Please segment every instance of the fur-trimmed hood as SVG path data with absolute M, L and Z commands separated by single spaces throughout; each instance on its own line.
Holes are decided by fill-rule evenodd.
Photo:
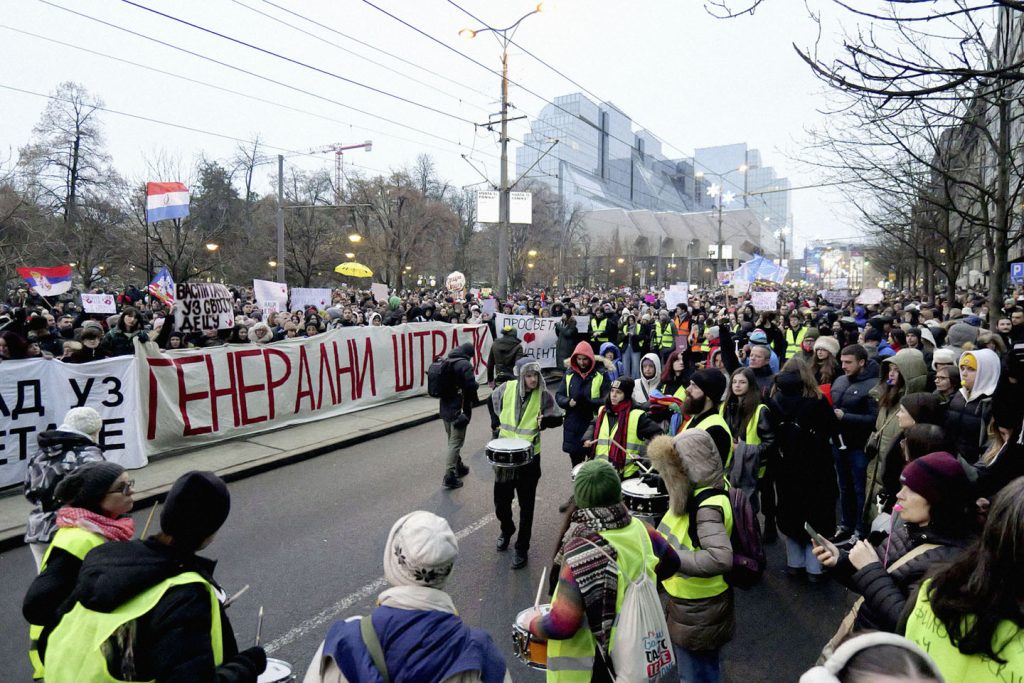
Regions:
M 656 437 L 647 446 L 647 454 L 655 468 L 665 481 L 669 494 L 671 511 L 680 516 L 685 515 L 688 498 L 694 489 L 702 487 L 711 487 L 724 488 L 724 475 L 722 462 L 712 438 L 706 431 L 694 429 L 679 432 L 674 438 L 664 435 Z

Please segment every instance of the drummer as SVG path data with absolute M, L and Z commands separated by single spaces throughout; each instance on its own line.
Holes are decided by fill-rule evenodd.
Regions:
M 531 538 L 537 484 L 541 475 L 540 462 L 541 449 L 540 430 L 561 425 L 563 414 L 543 382 L 539 363 L 531 357 L 523 357 L 515 363 L 514 378 L 497 387 L 490 395 L 495 414 L 499 416 L 498 438 L 524 440 L 532 444 L 533 458 L 526 464 L 516 468 L 496 467 L 493 497 L 496 515 L 502 527 L 495 548 L 502 552 L 507 549 L 516 530 L 512 515 L 512 501 L 518 495 L 520 509 L 518 533 L 511 567 L 518 570 L 526 565 Z
M 634 380 L 630 378 L 619 378 L 612 382 L 608 397 L 585 435 L 584 447 L 593 448 L 594 458 L 608 460 L 623 479 L 634 477 L 640 473 L 638 462 L 644 442 L 663 433 L 661 426 L 633 404 Z

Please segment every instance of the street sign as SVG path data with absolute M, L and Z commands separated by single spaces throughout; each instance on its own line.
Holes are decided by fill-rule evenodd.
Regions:
M 1010 278 L 1011 284 L 1024 284 L 1024 262 L 1010 263 Z

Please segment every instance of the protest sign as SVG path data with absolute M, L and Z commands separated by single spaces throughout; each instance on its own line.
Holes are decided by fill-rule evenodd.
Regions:
M 279 304 L 279 310 L 285 310 L 288 298 L 288 289 L 287 284 L 264 280 L 253 279 L 253 289 L 254 297 L 257 302 L 270 301 L 277 301 Z
M 111 314 L 116 313 L 116 305 L 115 296 L 110 294 L 81 294 L 83 311 L 87 313 L 92 313 Z
M 225 285 L 209 283 L 176 283 L 175 330 L 185 333 L 200 332 L 205 329 L 229 329 L 234 327 L 233 298 L 231 293 Z
M 756 311 L 775 311 L 778 307 L 778 292 L 772 291 L 751 292 L 751 301 Z
M 496 330 L 500 331 L 506 326 L 510 326 L 515 329 L 518 337 L 522 343 L 525 355 L 534 359 L 544 368 L 553 368 L 556 364 L 556 357 L 557 335 L 555 331 L 555 324 L 559 322 L 561 318 L 542 318 L 531 316 L 500 314 L 495 317 Z
M 582 334 L 588 334 L 590 329 L 590 320 L 591 316 L 587 315 L 576 315 L 575 318 L 577 327 L 577 331 Z
M 96 409 L 104 421 L 98 440 L 106 458 L 127 468 L 138 468 L 147 464 L 140 433 L 138 419 L 136 360 L 129 355 L 82 364 L 73 364 L 33 359 L 4 361 L 0 381 L 0 487 L 23 483 L 28 460 L 38 454 L 37 436 L 40 432 L 57 428 L 70 408 L 86 406 Z
M 858 297 L 856 298 L 855 303 L 868 305 L 881 303 L 883 296 L 882 291 L 876 288 L 874 289 L 863 289 Z
M 492 314 L 496 314 L 498 309 L 497 302 L 496 298 L 490 297 L 492 298 L 486 298 L 482 300 L 482 312 Z
M 279 303 L 276 301 L 263 301 L 258 303 L 262 311 L 264 320 L 267 320 L 270 314 L 274 314 L 280 312 L 279 307 Z
M 734 277 L 730 280 L 734 296 L 737 296 L 745 294 L 749 291 L 751 283 L 746 280 Z
M 332 299 L 332 291 L 328 288 L 304 288 L 296 287 L 291 289 L 290 304 L 290 311 L 302 311 L 308 306 L 312 306 L 319 310 L 324 310 L 330 306 Z
M 389 290 L 387 285 L 383 283 L 372 283 L 370 286 L 371 294 L 375 301 L 379 303 L 386 302 L 389 297 Z
M 666 307 L 670 310 L 674 309 L 677 305 L 681 304 L 685 306 L 688 304 L 688 298 L 689 290 L 688 283 L 676 283 L 668 288 L 665 292 L 664 298 L 666 303 Z
M 847 290 L 832 290 L 822 290 L 818 292 L 821 297 L 831 305 L 839 307 L 843 306 L 851 298 Z
M 455 325 L 443 323 L 420 323 L 386 327 L 348 327 L 310 337 L 287 340 L 268 345 L 235 345 L 163 353 L 152 344 L 137 345 L 139 413 L 147 451 L 152 455 L 331 417 L 382 404 L 426 394 L 426 372 L 430 364 L 461 344 L 471 342 L 474 349 L 473 367 L 480 383 L 486 378 L 486 360 L 492 343 L 488 325 Z

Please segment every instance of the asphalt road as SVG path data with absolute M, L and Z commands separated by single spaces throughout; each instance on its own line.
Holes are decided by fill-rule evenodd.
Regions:
M 560 518 L 557 508 L 571 490 L 567 456 L 560 453 L 560 429 L 543 435 L 543 458 L 530 563 L 525 570 L 511 571 L 512 552 L 496 553 L 493 543 L 499 532 L 492 505 L 492 473 L 482 450 L 489 436 L 486 409 L 475 411 L 463 457 L 471 469 L 463 488 L 451 492 L 440 487 L 445 439 L 441 422 L 433 422 L 230 484 L 232 507 L 230 519 L 205 554 L 218 560 L 217 577 L 229 595 L 248 583 L 252 588 L 228 610 L 241 648 L 253 642 L 259 606 L 264 606 L 263 640 L 274 656 L 292 663 L 301 676 L 332 621 L 369 612 L 383 587 L 382 552 L 388 531 L 398 516 L 420 508 L 444 516 L 459 536 L 460 556 L 447 588 L 464 620 L 489 632 L 506 657 L 514 681 L 543 681 L 543 675 L 520 664 L 512 654 L 511 625 L 517 613 L 532 604 L 542 570 L 554 550 Z M 848 600 L 843 589 L 832 583 L 809 585 L 785 577 L 783 544 L 770 545 L 770 569 L 763 583 L 751 591 L 737 591 L 737 634 L 724 650 L 725 672 L 728 681 L 794 681 L 811 664 L 842 618 Z M 5 662 L 2 680 L 28 681 L 27 628 L 20 614 L 21 599 L 35 572 L 27 547 L 0 554 L 0 623 L 6 637 L 0 640 L 0 661 Z M 140 530 L 149 510 L 135 513 Z

